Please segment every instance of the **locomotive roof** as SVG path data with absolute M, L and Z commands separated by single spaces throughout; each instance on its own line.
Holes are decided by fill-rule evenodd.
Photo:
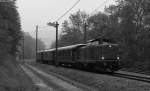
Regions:
M 59 47 L 58 50 L 65 50 L 72 49 L 84 46 L 87 44 L 75 44 L 77 45 L 72 45 L 63 47 Z M 43 50 L 37 52 L 44 52 L 55 51 L 56 49 L 54 47 L 53 49 Z
M 97 41 L 102 42 L 106 42 L 115 43 L 115 41 L 111 39 L 107 38 L 95 38 L 97 39 L 92 39 L 86 42 L 88 43 Z

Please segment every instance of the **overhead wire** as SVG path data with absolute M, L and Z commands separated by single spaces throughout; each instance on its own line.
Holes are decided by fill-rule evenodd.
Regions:
M 58 18 L 55 20 L 58 21 L 63 18 L 66 14 L 74 8 L 81 0 L 78 0 L 78 1 L 74 3 L 72 7 L 70 8 L 63 14 Z M 94 13 L 95 12 L 100 8 L 106 3 L 110 0 L 105 0 L 105 1 L 92 11 L 91 13 Z M 43 27 L 38 27 L 41 29 L 49 27 L 50 26 L 45 26 Z
M 58 21 L 62 18 L 70 11 L 81 1 L 79 0 L 78 1 L 74 3 L 72 7 L 67 10 L 64 14 L 59 17 L 56 21 Z M 50 26 L 44 26 L 42 27 L 38 27 L 41 29 L 49 27 Z
M 79 0 L 78 1 L 74 3 L 72 7 L 67 10 L 64 14 L 59 17 L 56 21 L 59 21 L 61 19 L 70 11 L 81 1 Z
M 79 0 L 75 2 L 71 8 L 70 8 L 63 14 L 57 19 L 55 20 L 58 21 L 63 18 L 66 14 L 72 10 L 81 0 Z M 104 5 L 107 1 L 108 3 L 108 0 L 106 0 L 101 4 L 97 7 L 97 8 L 92 11 L 92 13 L 93 13 L 103 6 L 103 3 Z M 39 27 L 39 29 L 43 29 L 48 27 L 50 26 L 42 26 L 44 27 Z

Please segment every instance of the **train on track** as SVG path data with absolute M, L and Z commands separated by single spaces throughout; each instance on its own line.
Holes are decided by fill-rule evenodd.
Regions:
M 105 39 L 97 38 L 99 39 L 94 39 L 89 41 L 85 44 L 79 44 L 63 47 L 58 48 L 57 55 L 57 62 L 56 59 L 56 50 L 55 48 L 53 49 L 38 51 L 37 54 L 37 59 L 36 61 L 40 63 L 44 63 L 49 64 L 61 66 L 62 65 L 66 65 L 76 67 L 92 69 L 109 72 L 113 72 L 118 70 L 121 68 L 120 63 L 121 63 L 119 53 L 119 45 L 115 43 L 112 43 L 109 39 Z

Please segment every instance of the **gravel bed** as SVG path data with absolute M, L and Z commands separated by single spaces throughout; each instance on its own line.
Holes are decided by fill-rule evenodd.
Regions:
M 33 65 L 39 68 L 48 73 L 49 72 L 53 72 L 61 75 L 70 79 L 81 83 L 91 87 L 99 89 L 101 91 L 150 91 L 150 84 L 148 83 L 138 81 L 134 80 L 127 79 L 125 78 L 121 78 L 108 75 L 103 74 L 99 74 L 88 72 L 81 71 L 73 69 L 65 68 L 61 67 L 57 67 L 49 65 L 41 64 L 32 63 L 32 65 Z

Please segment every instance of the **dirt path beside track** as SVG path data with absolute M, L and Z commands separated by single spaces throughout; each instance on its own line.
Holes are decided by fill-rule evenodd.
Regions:
M 27 74 L 32 80 L 36 86 L 41 90 L 38 91 L 86 91 L 84 90 L 83 89 L 78 87 L 73 84 L 69 83 L 68 82 L 61 79 L 53 75 L 46 73 L 42 71 L 37 68 L 30 65 L 20 65 L 21 67 Z M 49 83 L 51 84 L 48 84 Z
M 20 65 L 21 67 L 25 72 L 32 80 L 35 86 L 36 85 L 37 86 L 37 90 L 40 91 L 54 91 L 52 87 L 47 86 L 43 81 L 42 79 L 41 79 L 37 76 L 29 69 L 26 67 L 22 65 Z

